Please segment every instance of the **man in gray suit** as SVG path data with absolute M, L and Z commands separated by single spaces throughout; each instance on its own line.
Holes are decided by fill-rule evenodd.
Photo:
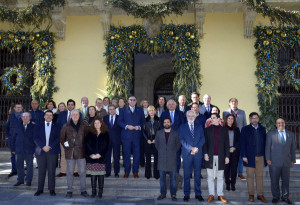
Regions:
M 290 171 L 290 167 L 293 167 L 296 161 L 295 150 L 295 144 L 294 133 L 289 131 L 285 130 L 285 120 L 282 118 L 278 118 L 276 121 L 276 125 L 277 129 L 269 131 L 267 135 L 265 152 L 265 156 L 267 163 L 269 167 L 271 182 L 271 189 L 273 197 L 272 203 L 275 204 L 279 202 L 280 196 L 279 181 L 281 177 L 282 183 L 282 195 L 281 199 L 288 204 L 292 204 L 289 198 L 289 189 Z
M 159 130 L 156 135 L 155 140 L 155 146 L 158 152 L 158 163 L 157 168 L 160 174 L 160 194 L 156 200 L 161 200 L 166 198 L 166 194 L 167 190 L 166 185 L 166 173 L 169 173 L 170 179 L 170 189 L 172 201 L 177 201 L 176 194 L 177 189 L 176 182 L 177 160 L 177 153 L 181 146 L 179 139 L 178 132 L 172 129 L 171 128 L 171 118 L 166 117 L 163 122 L 164 129 Z

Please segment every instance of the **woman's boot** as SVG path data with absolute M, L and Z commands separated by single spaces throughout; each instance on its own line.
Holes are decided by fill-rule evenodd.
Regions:
M 104 183 L 104 175 L 100 175 L 99 177 L 98 175 L 98 182 L 99 188 L 98 197 L 101 198 L 102 198 Z
M 91 179 L 92 193 L 91 198 L 95 198 L 96 197 L 97 189 L 96 191 L 97 181 L 97 175 L 91 175 Z

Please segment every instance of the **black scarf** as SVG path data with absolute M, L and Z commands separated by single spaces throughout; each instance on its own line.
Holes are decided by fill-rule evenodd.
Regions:
M 71 126 L 76 130 L 77 134 L 80 128 L 80 122 L 79 120 L 75 126 L 75 124 L 71 118 L 70 122 Z
M 229 130 L 234 130 L 234 126 L 231 126 L 231 127 L 226 124 L 226 128 Z

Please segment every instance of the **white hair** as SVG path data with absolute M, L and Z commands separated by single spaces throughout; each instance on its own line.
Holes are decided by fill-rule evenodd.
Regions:
M 168 106 L 170 101 L 174 101 L 176 107 L 177 105 L 177 104 L 175 100 L 173 99 L 169 99 L 167 102 L 167 108 Z
M 72 117 L 73 113 L 78 112 L 79 115 L 80 111 L 78 109 L 74 109 L 71 111 L 71 115 Z
M 189 110 L 186 112 L 186 116 L 187 118 L 189 113 L 193 113 L 196 118 L 196 114 L 193 110 Z

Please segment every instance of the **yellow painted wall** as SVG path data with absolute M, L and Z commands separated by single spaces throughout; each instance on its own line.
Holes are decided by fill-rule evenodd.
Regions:
M 212 104 L 218 105 L 222 111 L 228 108 L 228 98 L 235 97 L 239 99 L 240 108 L 246 110 L 246 115 L 253 111 L 258 111 L 257 100 L 257 91 L 255 86 L 256 80 L 254 73 L 256 69 L 256 61 L 254 55 L 255 51 L 254 46 L 255 38 L 251 39 L 244 39 L 243 13 L 213 13 L 206 15 L 204 29 L 204 37 L 200 42 L 200 54 L 202 81 L 201 97 L 206 93 L 210 94 L 212 98 Z M 69 98 L 73 98 L 77 103 L 77 107 L 80 106 L 80 97 L 87 96 L 90 100 L 90 104 L 94 104 L 95 98 L 106 96 L 106 83 L 107 77 L 104 54 L 105 48 L 105 42 L 103 38 L 102 28 L 100 20 L 100 16 L 69 16 L 67 19 L 65 40 L 56 42 L 56 85 L 60 88 L 59 92 L 54 95 L 54 100 L 58 103 L 62 101 L 66 102 Z M 135 19 L 131 16 L 123 15 L 125 16 L 113 16 L 112 21 L 113 25 L 118 26 L 126 26 L 143 23 L 141 19 Z M 182 16 L 172 15 L 164 19 L 164 23 L 168 23 L 181 24 L 185 23 L 190 24 L 194 23 L 194 14 L 187 14 Z M 263 24 L 268 24 L 268 20 L 266 20 L 261 17 L 257 17 L 256 25 Z M 2 23 L 1 30 L 6 30 L 10 28 Z

